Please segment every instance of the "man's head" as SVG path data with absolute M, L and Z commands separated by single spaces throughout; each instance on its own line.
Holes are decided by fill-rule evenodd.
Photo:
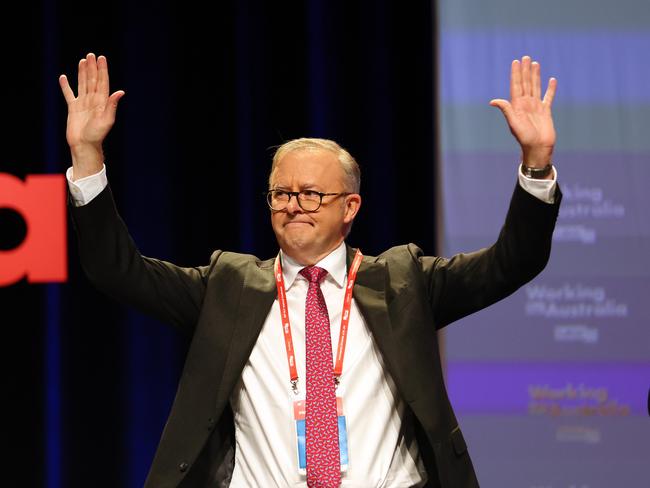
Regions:
M 336 194 L 323 196 L 321 205 L 316 211 L 310 212 L 300 207 L 298 197 L 291 195 L 285 209 L 271 211 L 272 226 L 281 249 L 290 256 L 305 265 L 313 264 L 337 247 L 348 233 L 361 204 L 361 198 L 359 194 L 360 180 L 360 172 L 357 163 L 347 151 L 334 142 L 326 139 L 311 139 L 304 138 L 290 141 L 279 147 L 275 153 L 269 179 L 269 189 L 291 192 L 309 191 Z

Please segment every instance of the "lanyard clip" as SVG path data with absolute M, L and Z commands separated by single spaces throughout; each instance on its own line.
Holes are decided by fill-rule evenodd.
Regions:
M 292 390 L 294 394 L 294 395 L 298 395 L 298 380 L 296 379 L 294 380 L 290 380 Z

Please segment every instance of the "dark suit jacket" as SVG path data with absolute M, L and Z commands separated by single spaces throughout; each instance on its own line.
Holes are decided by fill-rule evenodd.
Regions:
M 141 256 L 116 211 L 109 187 L 88 205 L 70 210 L 77 233 L 82 264 L 90 280 L 103 291 L 188 332 L 192 338 L 177 394 L 146 482 L 145 487 L 198 487 L 228 486 L 234 454 L 232 413 L 228 401 L 276 295 L 272 260 L 262 261 L 253 256 L 219 251 L 214 252 L 207 267 L 182 268 L 166 262 Z M 365 256 L 359 270 L 353 295 L 382 353 L 386 365 L 408 407 L 407 414 L 415 426 L 419 446 L 428 474 L 430 487 L 467 488 L 478 486 L 467 448 L 445 390 L 436 331 L 454 321 L 504 298 L 539 273 L 548 261 L 552 235 L 561 197 L 558 190 L 553 206 L 542 202 L 516 186 L 500 238 L 491 247 L 469 254 L 459 254 L 450 259 L 423 256 L 419 248 L 411 244 L 390 249 L 377 257 Z M 354 252 L 348 248 L 348 261 Z

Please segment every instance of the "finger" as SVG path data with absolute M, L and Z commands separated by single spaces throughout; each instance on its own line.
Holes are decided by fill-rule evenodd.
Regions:
M 523 96 L 532 96 L 531 70 L 531 58 L 528 56 L 523 56 L 521 65 Z
M 105 97 L 109 97 L 109 77 L 106 56 L 99 56 L 97 59 L 98 81 L 97 86 L 97 92 Z
M 80 97 L 86 95 L 87 91 L 87 73 L 86 66 L 87 68 L 87 63 L 86 59 L 81 59 L 79 63 L 78 72 L 78 96 Z
M 61 75 L 59 78 L 59 82 L 63 95 L 65 99 L 68 104 L 72 103 L 75 99 L 74 93 L 70 86 L 66 75 Z
M 512 99 L 522 96 L 523 92 L 521 78 L 521 66 L 519 60 L 514 60 L 511 65 L 510 96 L 511 100 Z
M 96 92 L 97 88 L 97 65 L 95 56 L 93 53 L 89 53 L 86 58 L 87 62 L 87 92 L 92 94 Z
M 555 96 L 557 85 L 557 80 L 554 78 L 550 78 L 546 92 L 544 96 L 543 103 L 547 105 L 550 108 L 553 102 Z
M 540 77 L 541 69 L 539 62 L 533 62 L 531 66 L 532 72 L 532 94 L 538 101 L 541 97 L 541 75 Z

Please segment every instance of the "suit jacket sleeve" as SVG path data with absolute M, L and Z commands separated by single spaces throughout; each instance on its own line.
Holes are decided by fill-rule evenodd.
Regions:
M 141 256 L 115 206 L 110 187 L 106 187 L 98 196 L 85 206 L 76 207 L 70 203 L 70 210 L 78 241 L 81 264 L 90 281 L 101 291 L 146 313 L 191 332 L 197 321 L 205 290 L 208 273 L 219 257 L 219 252 L 214 252 L 209 267 L 183 268 L 164 261 Z
M 496 241 L 491 247 L 471 253 L 461 253 L 449 259 L 423 256 L 421 251 L 415 246 L 408 246 L 413 258 L 419 262 L 425 277 L 429 297 L 437 328 L 441 328 L 452 322 L 488 306 L 512 293 L 543 270 L 550 256 L 552 236 L 561 200 L 561 192 L 557 189 L 554 205 L 543 202 L 516 185 L 505 222 Z

